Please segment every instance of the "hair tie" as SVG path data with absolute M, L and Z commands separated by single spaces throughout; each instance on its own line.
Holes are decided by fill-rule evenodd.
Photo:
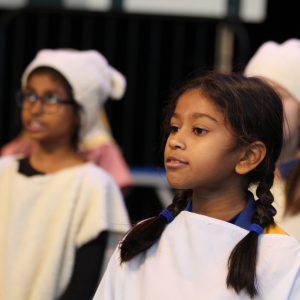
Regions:
M 249 231 L 255 232 L 259 235 L 262 234 L 263 230 L 263 229 L 260 225 L 253 223 L 252 223 L 249 228 Z
M 174 216 L 172 212 L 168 209 L 166 208 L 162 210 L 159 215 L 160 216 L 164 217 L 168 224 L 172 222 L 174 220 Z

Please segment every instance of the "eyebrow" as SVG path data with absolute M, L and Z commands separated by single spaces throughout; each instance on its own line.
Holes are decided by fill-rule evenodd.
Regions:
M 193 113 L 192 116 L 193 119 L 203 118 L 207 118 L 211 120 L 216 123 L 218 123 L 218 121 L 210 115 L 209 114 L 201 113 Z M 180 116 L 175 112 L 172 117 L 178 118 Z
M 53 89 L 48 89 L 44 91 L 43 90 L 43 94 L 53 94 L 60 95 L 61 93 L 61 91 L 60 91 L 55 88 Z M 28 85 L 24 87 L 25 92 L 27 90 L 35 93 L 37 92 L 35 88 L 30 86 L 31 85 Z

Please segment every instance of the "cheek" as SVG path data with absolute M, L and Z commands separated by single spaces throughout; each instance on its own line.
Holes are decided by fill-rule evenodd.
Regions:
M 70 132 L 71 135 L 72 133 L 73 135 L 74 131 L 79 131 L 80 129 L 80 119 L 74 112 L 70 112 L 67 116 L 66 115 L 64 120 L 61 121 L 67 120 L 65 119 L 70 120 L 69 121 L 65 123 L 65 126 L 66 130 Z
M 23 125 L 25 121 L 29 118 L 28 111 L 24 110 L 21 110 L 20 113 L 20 118 Z
M 169 152 L 170 148 L 168 145 L 169 145 L 169 138 L 168 138 L 165 143 L 164 148 L 164 158 L 166 158 Z
M 55 133 L 55 134 L 72 135 L 75 127 L 74 116 L 69 113 L 65 112 L 60 114 L 54 115 L 45 116 L 44 116 L 43 120 L 46 122 L 48 129 Z

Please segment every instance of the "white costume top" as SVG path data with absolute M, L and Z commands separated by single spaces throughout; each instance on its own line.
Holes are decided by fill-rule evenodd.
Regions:
M 109 175 L 91 163 L 86 163 L 79 166 L 67 168 L 51 174 L 27 176 L 18 173 L 18 161 L 12 157 L 0 158 L 0 188 L 1 192 L 0 207 L 0 300 L 50 300 L 57 299 L 67 286 L 71 276 L 76 249 L 99 235 L 102 231 L 107 230 L 114 232 L 125 233 L 129 228 L 129 222 L 125 206 L 119 189 Z
M 249 232 L 230 223 L 190 212 L 182 211 L 165 229 L 159 241 L 144 253 L 140 254 L 128 262 L 120 265 L 120 254 L 117 248 L 111 259 L 107 269 L 93 300 L 197 300 L 201 299 L 214 300 L 251 299 L 248 295 L 243 292 L 238 295 L 231 289 L 226 288 L 227 266 L 228 258 L 235 245 Z M 259 296 L 255 299 L 273 300 L 300 299 L 300 246 L 294 238 L 287 235 L 275 234 L 263 234 L 259 238 L 257 273 Z

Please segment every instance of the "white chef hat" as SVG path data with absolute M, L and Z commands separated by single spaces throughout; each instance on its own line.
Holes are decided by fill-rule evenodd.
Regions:
M 35 68 L 45 66 L 53 68 L 61 73 L 67 80 L 70 84 L 73 90 L 75 100 L 83 107 L 83 112 L 81 118 L 81 128 L 80 133 L 81 139 L 87 137 L 95 132 L 95 128 L 99 127 L 99 113 L 105 101 L 109 98 L 114 99 L 118 99 L 122 98 L 125 92 L 126 84 L 126 79 L 118 70 L 109 65 L 105 57 L 96 50 L 90 50 L 82 51 L 71 49 L 44 49 L 39 51 L 31 63 L 26 68 L 21 79 L 22 87 L 25 87 L 29 75 Z
M 284 88 L 289 92 L 300 102 L 300 40 L 296 39 L 290 39 L 281 44 L 271 41 L 263 43 L 248 63 L 244 72 L 246 76 L 262 76 L 278 84 Z

